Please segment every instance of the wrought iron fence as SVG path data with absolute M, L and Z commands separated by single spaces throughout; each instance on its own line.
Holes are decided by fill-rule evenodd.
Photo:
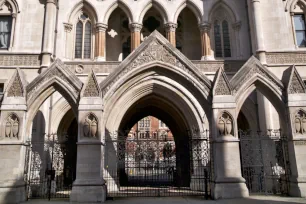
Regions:
M 282 135 L 281 130 L 268 130 L 264 132 L 239 131 L 241 155 L 242 175 L 246 179 L 246 183 L 250 193 L 263 194 L 287 194 L 289 189 L 289 179 L 288 177 L 290 173 L 289 164 L 288 154 L 287 137 Z
M 210 194 L 210 147 L 208 135 L 200 134 L 196 137 L 188 133 L 184 137 L 174 138 L 171 133 L 162 131 L 140 131 L 132 133 L 121 133 L 116 132 L 112 134 L 105 140 L 105 161 L 104 178 L 107 183 L 108 197 L 156 196 L 174 196 L 195 195 L 208 197 Z
M 30 199 L 40 198 L 44 199 L 61 198 L 69 198 L 72 187 L 72 183 L 75 178 L 76 157 L 73 159 L 76 153 L 76 140 L 68 140 L 68 136 L 59 139 L 56 134 L 44 136 L 42 141 L 31 141 L 27 147 L 26 166 L 27 164 L 25 175 L 26 175 L 27 193 L 27 198 Z

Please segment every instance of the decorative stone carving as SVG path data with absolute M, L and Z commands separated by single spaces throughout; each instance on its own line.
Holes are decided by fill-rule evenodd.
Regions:
M 306 62 L 306 52 L 300 52 L 296 53 L 292 52 L 284 52 L 282 53 L 266 53 L 266 59 L 268 64 L 282 64 L 280 65 L 287 64 L 305 64 Z
M 299 75 L 296 69 L 295 70 L 295 66 L 292 66 L 291 71 L 290 77 L 289 79 L 288 86 L 287 90 L 288 94 L 298 94 L 305 93 L 306 91 L 305 91 L 306 89 L 303 81 Z
M 67 23 L 62 23 L 64 24 L 64 28 L 65 32 L 71 33 L 69 32 L 71 32 L 73 28 L 73 24 Z
M 175 32 L 177 28 L 177 24 L 173 23 L 166 23 L 164 26 L 166 31 L 169 32 Z
M 229 135 L 233 136 L 233 121 L 231 117 L 228 113 L 224 112 L 224 114 L 223 112 L 220 118 L 219 116 L 218 124 L 219 134 L 222 136 L 229 136 Z
M 17 138 L 18 140 L 19 134 L 19 123 L 20 125 L 18 117 L 14 114 L 12 114 L 7 118 L 5 126 L 5 137 L 10 138 Z
M 190 69 L 180 58 L 173 53 L 173 51 L 161 43 L 162 39 L 167 40 L 156 31 L 151 34 L 147 40 L 149 42 L 145 49 L 141 51 L 138 55 L 131 63 L 124 67 L 120 71 L 120 73 L 116 73 L 116 76 L 110 81 L 106 81 L 102 83 L 102 90 L 103 96 L 107 93 L 112 86 L 123 76 L 130 72 L 136 68 L 155 61 L 160 61 L 169 64 L 178 68 L 182 70 L 190 75 L 202 84 L 202 87 L 208 92 L 210 92 L 210 88 L 206 85 L 211 83 L 207 80 L 204 84 L 203 79 L 205 77 L 204 74 L 202 79 L 196 73 L 195 75 L 195 70 Z M 116 89 L 122 85 L 118 84 L 116 88 Z M 187 79 L 190 80 L 190 78 L 186 76 Z M 103 83 L 107 83 L 106 87 Z M 161 38 L 162 37 L 161 41 L 157 38 Z M 193 68 L 196 69 L 196 67 Z
M 11 84 L 10 85 L 10 86 L 7 93 L 7 97 L 23 97 L 24 95 L 24 90 L 23 85 L 21 81 L 20 74 L 19 76 L 19 71 L 16 71 L 16 74 L 13 76 L 14 78 Z
M 96 117 L 92 114 L 89 114 L 87 118 L 86 118 L 84 122 L 83 131 L 84 137 L 93 138 L 97 138 L 98 126 L 98 121 Z
M 230 84 L 222 68 L 220 68 L 217 74 L 215 83 L 214 92 L 213 90 L 214 95 L 231 95 L 232 93 L 230 86 Z
M 283 83 L 272 73 L 262 65 L 258 59 L 253 56 L 252 56 L 239 71 L 235 75 L 230 81 L 233 88 L 234 94 L 237 93 L 240 88 L 249 80 L 256 75 L 260 75 L 273 83 L 275 87 L 276 88 L 281 92 L 283 91 L 284 87 Z
M 83 97 L 99 97 L 100 95 L 99 86 L 97 82 L 93 71 L 91 74 L 89 74 L 87 85 L 84 91 Z
M 38 67 L 40 66 L 40 62 L 39 55 L 10 55 L 2 54 L 4 55 L 0 55 L 0 66 L 11 66 L 33 67 L 33 66 Z
M 306 113 L 304 111 L 300 110 L 295 116 L 295 133 L 298 134 L 302 134 L 302 135 L 306 134 Z

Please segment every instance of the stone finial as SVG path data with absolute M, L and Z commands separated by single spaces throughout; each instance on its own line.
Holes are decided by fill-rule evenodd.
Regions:
M 302 79 L 297 71 L 295 67 L 295 65 L 294 64 L 291 68 L 290 75 L 288 80 L 287 89 L 287 93 L 290 94 L 301 94 L 306 93 L 306 88 L 304 83 Z
M 16 71 L 12 77 L 9 83 L 7 90 L 7 97 L 24 97 L 25 95 L 25 83 L 22 79 L 21 72 L 19 68 L 17 68 Z
M 83 97 L 100 97 L 100 93 L 101 93 L 99 85 L 97 82 L 97 80 L 95 74 L 92 69 L 90 75 L 89 73 L 87 83 L 86 85 L 83 93 Z
M 225 73 L 223 68 L 221 67 L 220 67 L 215 78 L 215 81 L 213 91 L 213 95 L 232 95 L 232 89 L 228 79 Z

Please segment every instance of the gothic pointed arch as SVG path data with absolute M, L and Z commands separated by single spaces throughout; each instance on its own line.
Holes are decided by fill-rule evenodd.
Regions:
M 233 89 L 233 94 L 236 99 L 237 107 L 237 112 L 239 112 L 244 102 L 249 95 L 256 89 L 260 91 L 264 96 L 268 98 L 270 102 L 274 105 L 281 118 L 285 119 L 285 106 L 284 95 L 283 95 L 285 88 L 284 84 L 271 72 L 265 67 L 264 67 L 256 57 L 252 56 L 240 69 L 234 76 L 230 81 L 231 85 Z
M 35 78 L 31 83 L 27 85 L 26 89 L 27 93 L 28 117 L 28 123 L 32 123 L 31 122 L 42 103 L 51 95 L 56 91 L 57 91 L 68 101 L 72 108 L 75 114 L 77 111 L 77 106 L 81 89 L 82 89 L 83 84 L 76 75 L 69 70 L 59 59 L 56 59 L 54 63 L 45 71 Z
M 202 18 L 203 14 L 203 13 L 202 9 L 197 6 L 193 1 L 186 1 L 184 2 L 179 6 L 174 15 L 174 19 L 173 22 L 177 22 L 178 20 L 178 18 L 180 14 L 185 8 L 189 8 L 193 13 L 195 15 L 199 25 L 200 24 L 201 24 L 203 17 Z
M 221 1 L 221 2 L 219 1 L 215 3 L 208 14 L 207 18 L 208 22 L 212 22 L 213 19 L 215 14 L 221 13 L 217 11 L 219 10 L 223 10 L 221 11 L 226 12 L 226 16 L 227 14 L 229 19 L 230 18 L 233 23 L 241 20 L 240 19 L 240 18 L 237 11 L 233 10 L 235 9 L 226 3 L 227 2 Z
M 69 14 L 68 19 L 68 23 L 69 23 L 73 24 L 77 19 L 77 17 L 80 13 L 85 12 L 91 17 L 95 24 L 98 20 L 98 13 L 96 9 L 90 2 L 85 0 L 86 1 L 81 1 L 75 5 Z
M 134 22 L 135 19 L 132 12 L 131 13 L 131 8 L 123 1 L 117 1 L 115 2 L 108 8 L 106 13 L 105 14 L 103 18 L 103 22 L 104 24 L 108 24 L 109 19 L 112 13 L 118 8 L 122 9 L 122 10 L 126 15 L 128 17 L 129 23 Z
M 166 70 L 173 72 L 179 75 L 184 78 L 200 91 L 205 99 L 209 100 L 210 96 L 209 95 L 211 86 L 211 81 L 195 67 L 193 63 L 188 60 L 182 53 L 175 49 L 169 44 L 168 40 L 161 35 L 158 31 L 154 31 L 142 44 L 117 67 L 115 71 L 110 74 L 100 85 L 102 90 L 103 98 L 107 99 L 126 81 L 133 76 L 139 74 L 142 70 L 151 68 L 153 66 L 157 66 L 162 67 Z
M 306 8 L 306 1 L 304 0 L 288 0 L 285 7 L 285 11 L 289 11 L 290 13 L 294 13 L 295 9 L 297 5 L 298 4 L 302 5 L 304 8 L 305 10 Z
M 161 15 L 163 19 L 163 23 L 165 24 L 165 23 L 169 22 L 169 15 L 166 10 L 165 10 L 163 5 L 157 1 L 154 1 L 150 0 L 148 3 L 143 9 L 140 13 L 139 20 L 138 18 L 138 23 L 142 23 L 144 19 L 145 15 L 152 7 L 156 9 Z

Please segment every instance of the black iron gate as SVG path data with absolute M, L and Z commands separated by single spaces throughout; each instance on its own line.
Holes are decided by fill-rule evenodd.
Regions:
M 75 179 L 76 161 L 76 139 L 70 138 L 68 136 L 58 137 L 54 134 L 43 137 L 44 141 L 35 141 L 29 142 L 26 159 L 27 169 L 26 177 L 27 191 L 27 199 L 41 198 L 43 199 L 62 198 L 69 198 L 72 187 L 72 183 Z
M 290 173 L 289 170 L 288 149 L 287 144 L 287 138 L 281 134 L 281 130 L 269 130 L 265 133 L 261 132 L 252 133 L 251 131 L 240 131 L 240 145 L 241 153 L 242 175 L 246 179 L 246 183 L 250 193 L 263 194 L 282 194 L 286 195 L 288 193 L 289 183 L 288 177 Z
M 104 178 L 107 182 L 108 196 L 113 197 L 146 196 L 170 196 L 197 195 L 206 196 L 210 195 L 210 158 L 208 132 L 198 137 L 186 136 L 186 138 L 174 139 L 171 132 L 161 131 L 144 131 L 133 133 L 121 134 L 117 132 L 106 139 L 105 154 L 105 165 Z

